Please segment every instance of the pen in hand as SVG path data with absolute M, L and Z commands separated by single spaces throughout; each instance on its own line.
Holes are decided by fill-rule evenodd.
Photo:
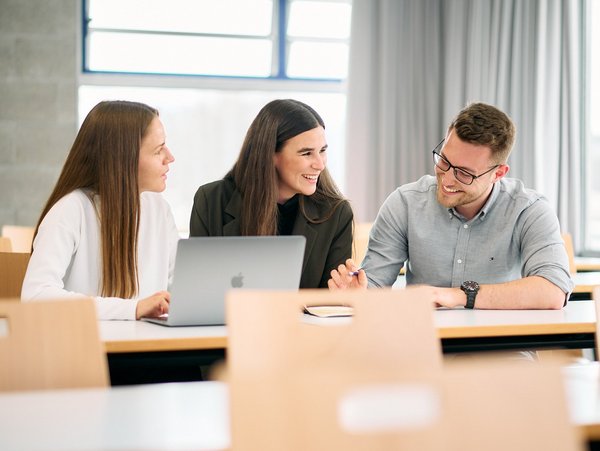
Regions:
M 357 269 L 359 270 L 353 271 L 349 271 L 348 274 L 350 276 L 358 276 L 359 273 L 362 268 Z

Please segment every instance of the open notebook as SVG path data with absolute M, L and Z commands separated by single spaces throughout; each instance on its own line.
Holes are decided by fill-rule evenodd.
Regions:
M 145 318 L 143 320 L 168 326 L 209 325 L 225 325 L 225 293 L 231 289 L 245 289 L 298 290 L 299 286 L 306 240 L 304 236 L 272 236 L 246 237 L 197 237 L 179 240 L 172 286 L 170 287 L 171 297 L 169 314 L 159 318 Z
M 327 305 L 322 305 L 318 306 L 304 306 L 304 312 L 310 315 L 322 318 L 339 317 L 347 317 L 353 315 L 353 309 L 351 306 L 333 305 L 325 306 Z

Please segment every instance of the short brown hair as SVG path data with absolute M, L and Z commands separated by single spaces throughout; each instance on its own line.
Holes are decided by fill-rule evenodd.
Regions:
M 483 103 L 471 103 L 459 112 L 448 128 L 448 132 L 454 129 L 457 135 L 461 140 L 472 144 L 476 144 L 486 146 L 491 149 L 494 160 L 498 163 L 505 163 L 509 157 L 515 139 L 516 129 L 511 119 L 503 112 L 497 108 L 491 105 Z

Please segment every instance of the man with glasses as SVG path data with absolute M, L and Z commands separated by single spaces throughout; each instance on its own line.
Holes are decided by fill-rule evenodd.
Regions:
M 430 285 L 437 306 L 489 309 L 560 309 L 565 303 L 573 287 L 568 268 L 568 260 L 556 215 L 544 196 L 524 187 L 521 181 L 505 177 L 510 167 L 506 163 L 514 142 L 515 126 L 507 115 L 491 105 L 474 103 L 461 110 L 448 128 L 446 136 L 433 151 L 435 176 L 426 175 L 416 182 L 399 187 L 386 200 L 381 208 L 371 231 L 368 248 L 360 270 L 351 259 L 332 272 L 329 284 L 330 289 L 392 286 L 406 262 L 406 282 L 410 285 L 419 284 Z

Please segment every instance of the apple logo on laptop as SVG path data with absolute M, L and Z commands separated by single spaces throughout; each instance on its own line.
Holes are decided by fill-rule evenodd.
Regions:
M 237 275 L 232 277 L 231 280 L 231 286 L 234 288 L 239 288 L 243 286 L 243 277 L 244 277 L 241 272 Z

